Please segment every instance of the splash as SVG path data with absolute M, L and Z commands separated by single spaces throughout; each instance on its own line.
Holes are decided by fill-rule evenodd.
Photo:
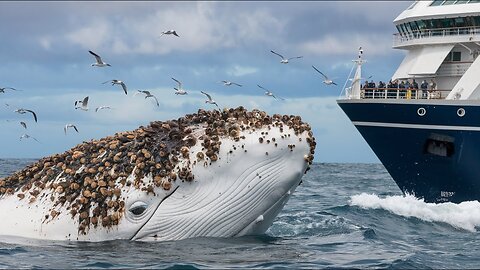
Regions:
M 467 201 L 456 204 L 450 202 L 437 204 L 433 203 L 427 203 L 411 195 L 401 196 L 389 196 L 381 198 L 374 194 L 370 194 L 362 193 L 362 194 L 352 196 L 349 202 L 350 206 L 357 206 L 366 209 L 383 209 L 398 215 L 406 217 L 414 217 L 429 222 L 444 222 L 456 228 L 467 230 L 472 232 L 476 232 L 476 226 L 480 227 L 480 201 Z

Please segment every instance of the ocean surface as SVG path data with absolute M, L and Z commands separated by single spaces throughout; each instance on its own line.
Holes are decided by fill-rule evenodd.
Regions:
M 370 268 L 418 269 L 459 269 L 480 267 L 480 236 L 476 229 L 480 224 L 480 203 L 476 201 L 457 204 L 428 204 L 411 196 L 404 196 L 381 164 L 314 164 L 274 223 L 265 235 L 227 239 L 211 238 L 202 238 L 179 241 L 154 243 L 119 241 L 92 243 L 32 241 L 22 244 L 13 244 L 8 241 L 0 242 L 0 268 L 53 268 L 57 269 L 76 268 L 104 268 L 220 269 L 254 268 L 273 269 Z M 0 178 L 22 168 L 35 160 L 0 159 Z

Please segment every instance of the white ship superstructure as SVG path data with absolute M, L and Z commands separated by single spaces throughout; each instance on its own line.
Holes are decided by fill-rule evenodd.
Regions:
M 415 1 L 393 21 L 399 33 L 393 34 L 393 48 L 405 50 L 406 55 L 389 82 L 374 84 L 363 79 L 361 74 L 363 61 L 361 50 L 355 62 L 357 69 L 349 87 L 345 88 L 345 97 L 336 101 L 367 142 L 403 192 L 413 194 L 431 202 L 447 201 L 458 202 L 468 200 L 480 200 L 480 56 L 480 1 L 466 0 Z
M 480 1 L 457 0 L 455 1 L 444 0 L 416 1 L 408 9 L 403 12 L 394 20 L 398 33 L 394 34 L 393 48 L 407 50 L 408 53 L 391 79 L 405 80 L 414 78 L 418 81 L 425 79 L 429 82 L 433 79 L 440 94 L 436 97 L 450 99 L 476 99 L 480 97 L 480 60 L 478 56 L 480 52 Z

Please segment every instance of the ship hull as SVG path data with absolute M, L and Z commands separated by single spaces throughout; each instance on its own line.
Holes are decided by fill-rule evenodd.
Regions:
M 402 191 L 423 199 L 428 202 L 457 202 L 473 200 L 480 200 L 480 103 L 457 101 L 435 100 L 338 100 L 339 105 L 359 131 Z

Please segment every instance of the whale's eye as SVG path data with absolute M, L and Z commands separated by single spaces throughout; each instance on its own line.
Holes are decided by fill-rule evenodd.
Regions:
M 131 213 L 137 216 L 138 216 L 144 213 L 147 208 L 147 205 L 145 203 L 141 202 L 137 202 L 133 204 L 129 210 Z

